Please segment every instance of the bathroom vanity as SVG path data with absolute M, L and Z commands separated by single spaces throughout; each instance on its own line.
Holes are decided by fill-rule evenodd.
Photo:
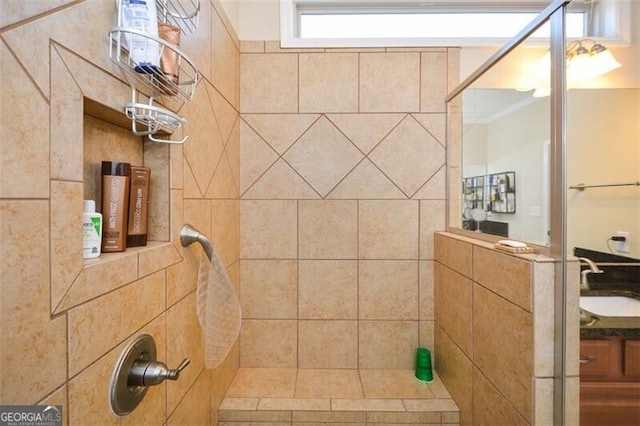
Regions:
M 581 317 L 580 339 L 580 425 L 640 425 L 640 316 L 614 316 L 592 315 L 588 313 Z M 627 297 L 640 301 L 640 285 L 620 284 L 591 284 L 589 290 L 581 291 L 581 296 Z

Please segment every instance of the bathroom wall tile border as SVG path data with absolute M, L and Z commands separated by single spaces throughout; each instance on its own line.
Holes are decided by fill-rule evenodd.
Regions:
M 60 303 L 54 310 L 53 314 L 59 314 L 96 297 L 100 296 L 153 273 L 159 271 L 179 262 L 182 258 L 171 242 L 149 242 L 146 247 L 130 248 L 122 253 L 105 253 L 97 260 L 86 261 L 81 272 L 73 282 L 70 288 Z M 151 256 L 156 258 L 155 263 L 145 261 Z M 145 268 L 138 268 L 142 260 L 145 264 Z

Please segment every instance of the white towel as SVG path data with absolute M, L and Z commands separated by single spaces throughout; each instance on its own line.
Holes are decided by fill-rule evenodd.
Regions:
M 213 249 L 211 263 L 207 258 L 206 254 L 202 253 L 199 268 L 196 297 L 196 306 L 197 316 L 202 329 L 202 335 L 204 346 L 204 359 L 205 367 L 212 369 L 220 365 L 227 356 L 239 334 L 241 323 L 241 308 L 233 286 L 223 265 Z

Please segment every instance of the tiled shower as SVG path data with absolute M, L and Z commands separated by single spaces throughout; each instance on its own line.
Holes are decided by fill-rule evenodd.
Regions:
M 220 5 L 202 2 L 199 32 L 182 40 L 181 47 L 197 64 L 202 77 L 192 102 L 177 107 L 188 123 L 183 132 L 190 137 L 185 145 L 153 144 L 131 134 L 131 123 L 124 119 L 123 106 L 131 97 L 119 68 L 109 60 L 109 29 L 115 25 L 115 1 L 1 2 L 0 37 L 2 153 L 0 171 L 0 224 L 2 232 L 0 316 L 2 341 L 0 345 L 0 404 L 63 405 L 63 424 L 209 424 L 217 418 L 217 409 L 239 365 L 238 344 L 218 369 L 205 370 L 198 322 L 195 313 L 195 288 L 201 249 L 180 247 L 177 231 L 187 221 L 210 237 L 236 286 L 239 282 L 239 42 Z M 82 261 L 82 199 L 99 197 L 95 172 L 100 160 L 117 160 L 150 167 L 152 179 L 149 245 L 124 252 L 105 254 L 95 261 Z M 118 418 L 109 409 L 109 389 L 112 373 L 125 344 L 143 332 L 155 337 L 159 359 L 173 369 L 187 356 L 191 361 L 178 380 L 151 388 L 139 407 L 127 417 Z
M 190 139 L 183 145 L 152 144 L 131 136 L 120 112 L 129 94 L 118 68 L 108 60 L 108 29 L 114 24 L 115 2 L 62 0 L 57 2 L 3 2 L 0 17 L 0 64 L 2 72 L 2 150 L 0 176 L 2 248 L 0 404 L 63 404 L 65 424 L 216 424 L 218 407 L 239 368 L 411 370 L 417 345 L 433 347 L 435 330 L 434 293 L 434 232 L 445 230 L 447 128 L 444 97 L 458 80 L 458 49 L 335 49 L 281 50 L 275 41 L 239 41 L 218 3 L 203 2 L 198 33 L 184 38 L 181 46 L 203 73 L 194 100 L 177 108 L 188 121 L 183 131 Z M 155 182 L 149 246 L 89 262 L 82 262 L 80 222 L 83 198 L 96 197 L 90 171 L 105 156 L 150 164 Z M 178 229 L 187 221 L 209 236 L 239 292 L 244 314 L 241 335 L 224 364 L 213 370 L 205 370 L 195 307 L 196 274 L 201 253 L 199 247 L 182 248 L 177 241 Z M 156 386 L 133 414 L 120 420 L 110 412 L 106 395 L 113 368 L 126 342 L 143 331 L 156 337 L 160 359 L 173 368 L 187 355 L 192 360 L 179 381 Z M 68 22 L 92 22 L 70 30 Z
M 457 49 L 447 49 L 281 50 L 275 42 L 243 42 L 241 46 L 240 201 L 241 235 L 241 300 L 244 310 L 240 346 L 240 366 L 249 367 L 413 369 L 416 347 L 433 345 L 433 231 L 444 230 L 446 125 L 444 97 L 457 69 Z
M 188 122 L 183 131 L 190 139 L 183 145 L 152 145 L 130 135 L 118 114 L 129 95 L 119 70 L 108 58 L 108 30 L 114 23 L 115 6 L 109 2 L 61 2 L 55 4 L 30 2 L 2 3 L 2 76 L 2 109 L 3 145 L 1 187 L 3 243 L 2 326 L 2 398 L 2 403 L 61 404 L 68 423 L 115 421 L 104 396 L 114 364 L 127 340 L 144 331 L 156 337 L 161 359 L 171 366 L 189 355 L 192 361 L 180 381 L 155 388 L 127 421 L 167 421 L 173 423 L 217 417 L 215 412 L 238 366 L 362 368 L 411 368 L 416 345 L 433 343 L 433 263 L 432 232 L 444 228 L 445 111 L 443 97 L 455 77 L 457 49 L 396 49 L 280 51 L 275 42 L 239 42 L 220 7 L 204 2 L 198 34 L 184 38 L 181 47 L 198 65 L 203 77 L 193 100 L 178 109 Z M 153 197 L 151 245 L 88 263 L 81 260 L 79 224 L 83 198 L 98 197 L 89 171 L 100 157 L 152 164 Z M 193 308 L 199 248 L 180 248 L 176 236 L 183 222 L 189 222 L 209 236 L 238 288 L 245 313 L 242 335 L 224 365 L 212 371 L 203 368 L 198 326 Z M 65 22 L 89 22 L 93 25 L 69 32 Z M 320 277 L 329 277 L 327 288 L 317 289 Z M 416 173 L 413 166 L 422 161 L 429 166 Z M 145 297 L 145 308 L 132 301 Z M 329 353 L 325 348 L 328 341 L 337 349 Z

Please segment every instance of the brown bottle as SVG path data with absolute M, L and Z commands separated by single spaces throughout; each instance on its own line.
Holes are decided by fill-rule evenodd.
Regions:
M 131 171 L 130 163 L 102 161 L 102 205 L 103 225 L 102 252 L 120 252 L 125 250 L 127 246 L 126 244 L 128 217 L 129 191 Z
M 145 167 L 131 166 L 131 174 L 130 195 L 127 240 L 127 247 L 146 246 L 147 242 L 148 214 L 149 190 L 150 186 L 150 169 Z

